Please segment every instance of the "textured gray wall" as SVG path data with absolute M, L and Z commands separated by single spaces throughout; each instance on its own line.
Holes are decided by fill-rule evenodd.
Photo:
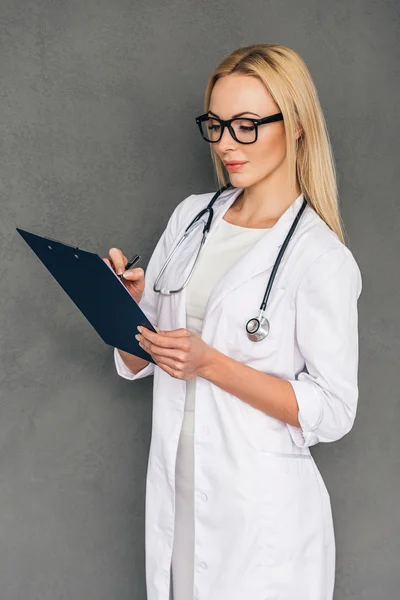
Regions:
M 116 376 L 110 347 L 106 346 L 14 230 L 16 226 L 64 240 L 105 256 L 111 246 L 121 247 L 127 255 L 140 251 L 145 266 L 174 206 L 189 194 L 211 191 L 215 186 L 208 149 L 196 130 L 194 117 L 203 111 L 203 95 L 209 73 L 222 57 L 236 47 L 257 42 L 276 42 L 293 47 L 304 57 L 315 80 L 329 126 L 338 167 L 342 209 L 352 249 L 362 269 L 364 288 L 360 303 L 360 399 L 358 416 L 352 433 L 335 444 L 316 447 L 313 451 L 331 494 L 338 540 L 336 600 L 395 600 L 400 585 L 399 472 L 399 359 L 400 343 L 398 257 L 400 253 L 398 153 L 399 49 L 399 1 L 378 2 L 258 0 L 245 5 L 239 0 L 212 2 L 185 0 L 167 2 L 147 0 L 0 0 L 0 141 L 1 249 L 0 292 L 0 600 L 144 600 L 144 484 L 150 435 L 152 378 L 132 384 Z

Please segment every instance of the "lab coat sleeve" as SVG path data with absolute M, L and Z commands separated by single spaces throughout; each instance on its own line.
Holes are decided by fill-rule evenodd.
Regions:
M 322 442 L 331 442 L 339 439 L 349 432 L 354 422 L 358 400 L 358 311 L 357 302 L 361 293 L 362 283 L 360 270 L 351 252 L 345 245 L 325 251 L 307 270 L 298 286 L 295 296 L 296 324 L 296 335 L 298 346 L 305 363 L 303 370 L 293 380 L 289 380 L 295 393 L 299 409 L 298 418 L 301 428 L 287 424 L 291 436 L 296 446 L 302 448 Z
M 116 370 L 119 376 L 129 380 L 133 380 L 140 379 L 153 374 L 155 365 L 150 362 L 144 367 L 139 371 L 136 374 L 131 371 L 125 363 L 119 353 L 117 348 L 114 348 L 114 358 Z
M 140 301 L 138 304 L 153 325 L 157 326 L 157 306 L 158 294 L 153 291 L 153 284 L 163 265 L 171 249 L 173 243 L 179 231 L 179 224 L 182 220 L 182 213 L 188 201 L 194 194 L 183 200 L 177 205 L 169 219 L 166 227 L 158 241 L 149 261 L 145 274 L 145 287 Z M 120 376 L 131 381 L 143 378 L 154 374 L 155 365 L 151 362 L 135 374 L 128 367 L 124 362 L 117 349 L 118 348 L 114 348 L 114 361 L 117 372 Z M 186 202 L 185 206 L 182 205 Z

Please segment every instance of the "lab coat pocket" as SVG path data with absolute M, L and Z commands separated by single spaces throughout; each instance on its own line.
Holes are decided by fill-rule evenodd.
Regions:
M 262 524 L 265 534 L 266 555 L 270 565 L 279 565 L 290 562 L 300 565 L 302 561 L 312 557 L 321 556 L 323 549 L 322 504 L 319 483 L 316 476 L 312 455 L 275 453 L 271 452 L 260 452 L 262 487 Z
M 225 318 L 230 320 L 226 324 L 228 333 L 227 340 L 229 355 L 234 359 L 249 365 L 260 370 L 264 370 L 270 366 L 277 354 L 282 340 L 282 328 L 284 324 L 286 289 L 273 286 L 267 304 L 265 315 L 269 322 L 270 327 L 267 336 L 262 340 L 255 342 L 249 339 L 246 330 L 246 324 L 251 319 L 259 317 L 261 303 L 265 292 L 264 279 L 257 279 L 246 283 L 249 285 L 242 285 L 230 295 L 230 300 L 226 310 Z

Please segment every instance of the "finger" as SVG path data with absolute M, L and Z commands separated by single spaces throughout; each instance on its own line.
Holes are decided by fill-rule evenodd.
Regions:
M 159 358 L 154 358 L 156 364 L 168 374 L 172 377 L 178 379 L 182 380 L 186 380 L 187 378 L 185 375 L 185 367 L 183 363 L 180 364 L 173 360 L 165 357 L 161 357 Z
M 160 356 L 156 356 L 152 355 L 156 361 L 159 366 L 163 368 L 168 367 L 170 370 L 182 373 L 184 372 L 185 364 L 184 362 L 178 361 L 175 359 L 170 357 Z
M 143 338 L 156 345 L 167 348 L 173 348 L 177 349 L 188 350 L 188 341 L 184 340 L 183 336 L 175 337 L 169 337 L 165 336 L 161 333 L 155 333 L 146 328 L 147 327 L 142 326 L 140 332 Z
M 187 337 L 191 335 L 191 332 L 184 328 L 179 328 L 181 329 L 171 330 L 165 330 L 161 332 L 165 335 L 165 336 L 178 338 L 176 337 Z
M 114 266 L 116 273 L 120 275 L 124 272 L 126 263 L 128 262 L 122 251 L 116 248 L 111 248 L 109 251 L 109 255 Z
M 175 361 L 180 363 L 185 362 L 187 355 L 186 351 L 181 349 L 173 348 L 168 348 L 161 346 L 159 346 L 146 340 L 142 338 L 138 340 L 140 345 L 145 351 L 149 353 L 153 356 L 159 358 L 169 358 Z
M 134 269 L 129 269 L 125 271 L 124 270 L 123 277 L 126 279 L 132 281 L 136 281 L 144 277 L 144 270 L 141 268 L 136 268 Z
M 162 334 L 168 337 L 188 337 L 193 334 L 186 329 L 182 328 L 175 330 L 160 330 L 156 328 L 159 334 Z M 148 333 L 155 335 L 154 332 L 153 332 L 144 326 L 141 327 L 143 333 Z
M 156 365 L 163 369 L 164 371 L 172 377 L 182 379 L 184 371 L 181 367 L 176 368 L 177 363 L 173 359 L 152 355 L 153 360 L 155 361 Z

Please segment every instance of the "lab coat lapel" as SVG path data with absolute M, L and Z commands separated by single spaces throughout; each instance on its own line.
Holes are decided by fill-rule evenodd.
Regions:
M 237 287 L 261 272 L 271 269 L 276 259 L 279 249 L 283 242 L 303 201 L 302 193 L 283 214 L 274 226 L 263 235 L 250 250 L 235 264 L 228 270 L 211 292 L 206 309 L 205 319 L 209 317 L 222 300 Z M 174 269 L 174 278 L 182 285 L 189 273 L 196 255 L 201 239 L 202 227 L 198 227 L 196 235 L 190 234 L 185 242 L 184 251 L 178 253 Z M 210 241 L 220 221 L 244 188 L 234 188 L 223 193 L 216 201 L 214 205 L 214 218 L 203 248 L 204 249 Z M 186 328 L 186 287 L 180 292 L 172 295 L 172 314 L 174 318 L 176 328 Z
M 278 255 L 281 247 L 303 202 L 304 198 L 302 193 L 296 199 L 281 216 L 272 228 L 266 231 L 264 235 L 255 243 L 253 247 L 240 258 L 238 262 L 233 265 L 219 281 L 212 291 L 210 295 L 206 310 L 205 319 L 209 317 L 219 304 L 236 288 L 250 279 L 263 272 L 271 271 Z M 275 280 L 277 283 L 279 274 L 279 268 Z
M 195 233 L 190 234 L 183 244 L 182 250 L 177 252 L 175 263 L 173 267 L 174 273 L 174 279 L 180 287 L 186 279 L 194 262 L 202 237 L 203 225 L 199 226 Z M 225 191 L 218 197 L 213 206 L 214 214 L 210 229 L 203 247 L 203 251 L 207 245 L 216 229 L 219 222 L 225 213 L 242 191 L 242 188 L 233 188 Z M 175 328 L 187 328 L 186 313 L 186 287 L 180 292 L 171 295 L 171 322 L 175 322 Z M 196 215 L 207 205 L 204 206 L 198 207 L 195 213 L 190 216 L 187 223 L 184 223 L 179 238 L 183 232 Z M 205 214 L 202 219 L 207 219 L 208 214 Z

